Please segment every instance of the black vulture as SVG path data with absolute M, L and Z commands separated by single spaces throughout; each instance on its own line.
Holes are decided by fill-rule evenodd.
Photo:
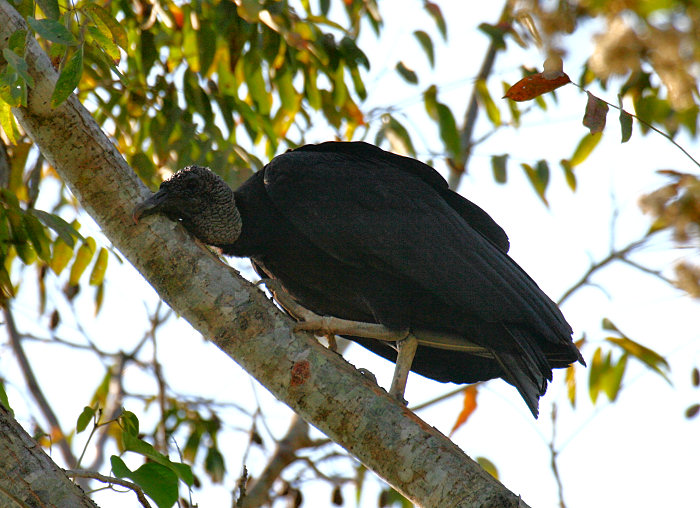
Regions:
M 217 175 L 205 168 L 189 165 L 162 183 L 158 192 L 134 209 L 134 220 L 159 212 L 180 223 L 200 241 L 219 248 L 226 255 L 249 257 L 260 276 L 274 280 L 293 301 L 318 315 L 380 325 L 391 330 L 416 331 L 417 351 L 407 354 L 411 371 L 441 382 L 468 383 L 500 377 L 515 386 L 536 418 L 538 403 L 552 377 L 552 369 L 584 361 L 571 339 L 572 330 L 558 308 L 508 254 L 509 241 L 505 233 L 483 209 L 449 189 L 447 183 L 434 169 L 414 159 L 393 154 L 363 142 L 328 142 L 303 146 L 278 156 L 233 192 Z M 396 362 L 398 348 L 394 343 L 355 336 L 347 337 L 387 359 Z

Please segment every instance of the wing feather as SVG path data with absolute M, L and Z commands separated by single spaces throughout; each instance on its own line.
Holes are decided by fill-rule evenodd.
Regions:
M 413 280 L 417 285 L 449 304 L 485 321 L 525 325 L 553 343 L 568 340 L 572 331 L 556 306 L 506 253 L 504 249 L 478 229 L 484 225 L 470 223 L 468 214 L 454 209 L 443 196 L 444 192 L 411 171 L 404 170 L 393 161 L 364 152 L 360 155 L 328 151 L 298 151 L 286 153 L 272 160 L 265 170 L 265 188 L 275 207 L 316 246 L 335 258 L 350 265 L 384 272 Z

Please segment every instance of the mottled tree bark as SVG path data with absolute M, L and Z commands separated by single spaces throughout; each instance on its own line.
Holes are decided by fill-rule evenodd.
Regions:
M 333 352 L 323 347 L 309 334 L 292 332 L 293 323 L 272 304 L 263 293 L 190 239 L 182 227 L 163 218 L 149 218 L 134 226 L 130 211 L 148 192 L 83 106 L 73 97 L 56 109 L 50 108 L 50 97 L 57 76 L 46 55 L 34 40 L 29 42 L 25 57 L 36 86 L 29 92 L 29 107 L 13 110 L 20 123 L 110 240 L 152 285 L 166 302 L 204 335 L 307 421 L 321 430 L 417 505 L 429 507 L 483 506 L 501 507 L 525 506 L 520 499 L 482 469 L 446 437 L 420 419 Z M 7 39 L 18 28 L 26 28 L 22 19 L 6 0 L 0 0 L 0 49 L 7 47 Z
M 7 507 L 66 508 L 97 507 L 90 498 L 76 485 L 65 474 L 11 416 L 8 410 L 0 404 L 0 506 Z

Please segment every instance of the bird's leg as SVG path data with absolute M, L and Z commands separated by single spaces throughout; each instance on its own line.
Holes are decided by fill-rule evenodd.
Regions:
M 396 347 L 398 352 L 395 369 L 389 393 L 405 405 L 407 402 L 404 398 L 404 394 L 406 386 L 407 377 L 417 350 L 418 342 L 416 338 L 413 334 L 409 333 L 405 338 L 396 343 Z
M 380 324 L 354 321 L 328 316 L 321 316 L 307 309 L 298 303 L 281 287 L 277 281 L 265 279 L 259 282 L 265 284 L 281 307 L 299 321 L 295 326 L 295 331 L 309 331 L 321 336 L 336 335 L 347 335 L 392 342 L 403 340 L 409 333 L 407 329 L 402 330 L 390 329 Z

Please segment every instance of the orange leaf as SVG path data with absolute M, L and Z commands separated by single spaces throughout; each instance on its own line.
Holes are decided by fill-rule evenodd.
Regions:
M 545 73 L 539 73 L 527 76 L 519 81 L 509 88 L 504 98 L 508 98 L 514 101 L 526 101 L 552 91 L 570 82 L 570 79 L 567 74 L 562 72 L 553 77 L 545 77 Z
M 476 385 L 469 385 L 464 391 L 464 397 L 463 408 L 458 417 L 449 435 L 452 436 L 455 431 L 465 423 L 477 407 L 476 396 L 477 398 L 477 389 Z
M 182 29 L 184 25 L 184 13 L 182 9 L 175 4 L 171 3 L 168 7 L 175 23 L 178 29 Z

